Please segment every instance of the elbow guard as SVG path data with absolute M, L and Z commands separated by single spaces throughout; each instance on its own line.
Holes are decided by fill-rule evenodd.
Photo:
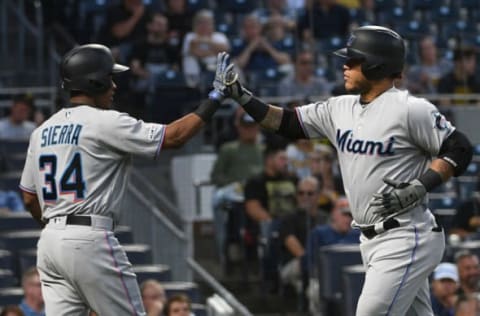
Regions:
M 289 109 L 284 109 L 282 118 L 281 123 L 277 132 L 284 137 L 292 139 L 296 139 L 307 138 L 295 112 Z
M 439 152 L 438 157 L 446 161 L 453 166 L 454 170 L 454 176 L 456 177 L 462 174 L 466 170 L 472 159 L 473 153 L 473 148 L 470 142 L 466 136 L 462 133 L 456 130 L 444 141 L 441 147 Z

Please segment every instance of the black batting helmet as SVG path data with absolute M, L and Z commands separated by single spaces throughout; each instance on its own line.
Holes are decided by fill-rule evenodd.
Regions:
M 74 48 L 65 54 L 61 63 L 61 69 L 62 87 L 68 91 L 79 91 L 91 95 L 97 95 L 106 92 L 112 85 L 111 75 L 117 73 L 125 71 L 129 69 L 128 67 L 115 63 L 111 51 L 106 46 L 98 44 L 88 44 L 80 46 Z
M 405 58 L 405 43 L 401 36 L 393 30 L 384 27 L 371 25 L 358 28 L 353 31 L 347 43 L 347 46 L 334 52 L 335 55 L 349 59 L 358 59 L 363 60 L 361 67 L 363 75 L 369 80 L 379 80 L 391 76 L 400 75 L 403 69 Z

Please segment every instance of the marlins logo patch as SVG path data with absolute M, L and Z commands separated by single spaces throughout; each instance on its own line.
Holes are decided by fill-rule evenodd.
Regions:
M 434 121 L 434 128 L 436 128 L 440 130 L 446 130 L 450 129 L 450 122 L 446 119 L 444 115 L 443 115 L 439 112 L 432 112 L 432 114 Z

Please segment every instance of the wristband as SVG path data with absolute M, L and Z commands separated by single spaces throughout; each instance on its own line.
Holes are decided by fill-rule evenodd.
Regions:
M 201 105 L 193 112 L 196 114 L 205 122 L 211 121 L 210 120 L 216 111 L 220 106 L 220 102 L 218 100 L 210 98 L 201 103 Z
M 443 179 L 439 173 L 431 169 L 428 169 L 423 175 L 418 178 L 418 179 L 426 189 L 427 192 L 429 192 L 443 183 Z
M 269 107 L 266 103 L 255 97 L 251 97 L 249 101 L 246 103 L 242 105 L 246 112 L 257 122 L 261 122 L 266 116 L 269 109 Z

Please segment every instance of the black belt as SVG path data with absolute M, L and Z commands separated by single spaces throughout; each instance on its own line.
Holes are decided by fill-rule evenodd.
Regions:
M 75 225 L 90 226 L 92 225 L 92 221 L 90 216 L 72 215 L 67 215 L 66 218 L 66 224 L 69 225 Z M 54 220 L 56 218 L 53 218 L 48 221 Z
M 391 229 L 395 228 L 400 227 L 400 224 L 396 219 L 392 218 L 383 222 L 383 226 L 382 224 L 381 227 L 377 227 L 377 231 L 375 228 L 376 225 L 372 225 L 361 228 L 362 234 L 369 239 L 371 239 L 377 235 Z

